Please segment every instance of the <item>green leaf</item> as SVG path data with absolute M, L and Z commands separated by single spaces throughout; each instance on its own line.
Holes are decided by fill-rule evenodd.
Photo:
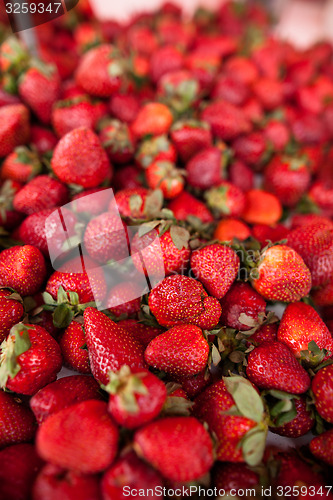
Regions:
M 270 411 L 270 414 L 273 418 L 276 417 L 282 413 L 289 412 L 293 407 L 293 403 L 291 399 L 284 399 L 275 404 Z
M 261 397 L 248 380 L 240 376 L 233 376 L 231 377 L 223 377 L 223 379 L 229 392 L 232 396 L 239 411 L 244 417 L 251 419 L 259 423 L 264 419 L 264 405 Z
M 74 317 L 74 313 L 71 308 L 66 304 L 63 303 L 58 306 L 55 310 L 53 314 L 53 323 L 56 328 L 65 328 L 69 326 Z
M 68 296 L 63 287 L 61 286 L 60 286 L 57 293 L 57 303 L 60 304 L 64 303 L 68 303 Z
M 297 417 L 297 411 L 295 406 L 293 402 L 292 404 L 292 408 L 288 411 L 284 412 L 279 415 L 278 416 L 275 421 L 275 425 L 278 427 L 291 421 L 295 418 Z
M 70 304 L 74 306 L 80 305 L 79 304 L 79 295 L 75 292 L 68 292 L 69 300 Z
M 266 441 L 267 430 L 262 429 L 258 429 L 257 432 L 252 433 L 248 434 L 243 438 L 242 442 L 242 446 L 243 456 L 246 462 L 249 466 L 254 467 L 261 463 L 264 454 Z
M 157 220 L 149 222 L 143 224 L 139 227 L 138 234 L 139 237 L 141 237 L 153 230 L 153 229 L 161 224 L 161 222 L 160 220 Z
M 143 204 L 143 200 L 141 196 L 136 194 L 129 197 L 129 207 L 132 213 L 136 214 L 139 213 L 141 208 Z
M 257 325 L 257 321 L 253 318 L 249 316 L 244 313 L 241 313 L 238 319 L 239 322 L 245 325 L 250 327 L 254 327 Z
M 48 305 L 55 305 L 56 303 L 56 302 L 51 295 L 47 292 L 43 292 L 42 296 L 43 296 L 44 303 Z
M 170 235 L 174 244 L 179 251 L 183 248 L 188 248 L 188 243 L 190 238 L 190 234 L 186 229 L 179 226 L 173 225 L 170 228 Z

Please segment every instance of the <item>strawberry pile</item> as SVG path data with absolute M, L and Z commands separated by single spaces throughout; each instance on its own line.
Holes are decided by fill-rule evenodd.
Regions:
M 33 57 L 2 19 L 0 62 L 0 388 L 0 498 L 6 500 L 120 500 L 140 493 L 151 497 L 188 496 L 190 486 L 220 497 L 253 488 L 258 499 L 269 485 L 273 496 L 333 497 L 329 490 L 333 461 L 333 48 L 325 41 L 304 51 L 273 37 L 270 16 L 258 3 L 226 3 L 214 12 L 199 8 L 191 19 L 183 18 L 179 8 L 168 2 L 158 11 L 135 16 L 126 24 L 96 21 L 87 1 L 81 0 L 77 8 L 66 16 L 35 28 L 40 58 Z M 281 435 L 281 449 L 272 443 L 273 433 Z

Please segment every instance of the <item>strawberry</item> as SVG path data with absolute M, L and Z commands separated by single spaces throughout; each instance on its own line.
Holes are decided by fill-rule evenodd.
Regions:
M 164 330 L 160 328 L 147 325 L 138 321 L 134 319 L 126 319 L 118 322 L 118 326 L 119 326 L 132 334 L 132 335 L 145 349 L 151 341 L 152 340 L 161 333 L 163 333 Z
M 261 78 L 257 79 L 253 87 L 254 94 L 258 99 L 266 111 L 270 111 L 282 105 L 283 103 L 283 92 L 282 83 L 278 80 L 266 77 Z
M 116 208 L 121 216 L 125 218 L 129 218 L 134 219 L 136 218 L 141 219 L 145 218 L 145 208 L 146 200 L 150 193 L 150 191 L 145 188 L 140 186 L 141 187 L 123 189 L 119 190 L 111 201 L 109 206 L 109 210 L 112 211 Z
M 258 77 L 258 70 L 254 62 L 250 59 L 244 56 L 234 55 L 228 59 L 225 63 L 225 70 L 227 74 L 232 76 L 236 80 L 238 80 L 247 85 L 250 85 L 256 81 Z
M 20 295 L 24 296 L 31 295 L 38 292 L 46 276 L 46 269 L 44 257 L 36 247 L 28 245 L 16 246 L 3 250 L 0 254 L 0 277 L 1 285 L 5 287 L 9 287 L 17 291 Z
M 185 276 L 175 275 L 166 278 L 150 292 L 148 301 L 151 312 L 156 318 L 159 324 L 167 327 L 184 324 L 195 324 L 200 328 L 209 329 L 213 328 L 218 323 L 221 313 L 221 309 L 217 299 L 208 296 L 200 282 Z
M 129 256 L 129 238 L 126 226 L 122 221 L 116 212 L 105 212 L 91 219 L 86 228 L 84 235 L 84 242 L 86 250 L 91 259 L 103 264 L 111 260 L 122 260 Z
M 322 285 L 331 280 L 333 276 L 333 227 L 332 222 L 314 222 L 303 227 L 299 227 L 290 232 L 287 239 L 288 245 L 298 252 L 311 272 L 312 280 L 312 286 L 315 287 Z
M 204 337 L 201 329 L 193 325 L 179 325 L 172 328 L 166 332 L 159 335 L 150 342 L 145 351 L 145 360 L 150 366 L 174 376 L 189 377 L 198 373 L 206 368 L 208 360 L 209 348 L 207 341 Z
M 267 341 L 276 341 L 277 339 L 277 333 L 278 327 L 276 323 L 272 323 L 268 324 L 264 324 L 261 326 L 251 335 L 250 339 L 251 343 L 255 345 L 259 345 Z
M 33 500 L 42 500 L 46 498 L 49 500 L 57 500 L 61 499 L 72 500 L 80 499 L 81 500 L 100 500 L 100 494 L 99 479 L 97 475 L 93 475 L 79 474 L 72 471 L 68 471 L 55 465 L 47 464 L 41 471 L 37 477 L 33 487 Z
M 111 162 L 114 162 L 120 164 L 125 164 L 131 161 L 134 155 L 135 147 L 134 140 L 130 130 L 127 124 L 117 120 L 103 119 L 98 126 L 100 142 L 107 153 Z
M 311 296 L 316 306 L 332 306 L 333 304 L 333 280 L 319 288 L 317 289 L 312 292 Z
M 263 224 L 255 224 L 252 228 L 252 235 L 255 239 L 259 241 L 259 242 L 263 248 L 267 246 L 270 242 L 275 243 L 285 239 L 289 233 L 289 229 L 282 224 L 269 225 Z
M 75 213 L 84 215 L 86 213 L 90 214 L 90 216 L 97 215 L 107 211 L 110 200 L 112 197 L 113 193 L 111 193 L 109 189 L 101 187 L 99 188 L 92 188 L 84 190 L 74 196 L 72 200 L 72 206 Z
M 231 140 L 243 133 L 247 133 L 250 129 L 250 123 L 241 109 L 226 101 L 222 100 L 216 100 L 207 106 L 201 114 L 201 119 L 210 125 L 214 136 L 223 140 Z
M 20 213 L 13 209 L 13 201 L 16 194 L 22 187 L 22 185 L 15 181 L 7 180 L 0 184 L 0 223 L 3 228 L 7 230 L 11 230 L 17 227 L 23 218 L 23 214 Z
M 135 433 L 134 440 L 134 447 L 139 456 L 149 463 L 166 478 L 173 481 L 185 482 L 197 479 L 208 472 L 213 463 L 213 451 L 211 438 L 203 426 L 195 417 L 167 417 L 150 423 L 140 429 Z
M 227 494 L 231 492 L 239 496 L 238 488 L 241 491 L 252 489 L 259 485 L 259 477 L 257 473 L 249 468 L 246 464 L 238 463 L 237 464 L 231 463 L 219 463 L 216 468 L 214 474 L 214 484 L 218 491 L 223 491 Z
M 331 186 L 322 181 L 316 181 L 311 187 L 308 194 L 310 200 L 314 202 L 320 209 L 322 213 L 332 218 L 333 212 L 333 205 L 332 200 L 333 190 L 333 186 Z
M 30 400 L 30 406 L 38 423 L 41 424 L 51 415 L 63 409 L 82 401 L 94 399 L 101 399 L 98 383 L 92 377 L 80 375 L 75 375 L 73 376 L 65 377 L 49 384 L 37 392 Z
M 263 402 L 257 391 L 250 382 L 239 376 L 225 377 L 207 388 L 196 398 L 193 413 L 199 419 L 207 423 L 210 431 L 215 433 L 217 440 L 216 458 L 220 461 L 245 462 L 252 466 L 260 463 L 264 450 L 267 431 Z
M 36 477 L 39 471 L 43 467 L 43 462 L 37 453 L 33 445 L 29 444 L 18 444 L 8 447 L 0 452 L 0 498 L 11 500 L 17 500 L 30 498 L 31 490 Z
M 241 241 L 248 239 L 251 235 L 249 227 L 238 219 L 236 218 L 228 218 L 226 219 L 221 219 L 216 228 L 214 232 L 214 239 L 218 240 L 221 242 L 233 242 L 234 239 Z
M 60 93 L 60 81 L 58 73 L 54 66 L 44 64 L 40 62 L 35 62 L 28 70 L 21 75 L 18 88 L 20 97 L 31 109 L 42 123 L 50 123 L 52 111 L 52 107 L 59 97 Z
M 156 136 L 167 133 L 172 125 L 173 117 L 171 112 L 167 106 L 161 103 L 155 102 L 151 102 L 146 104 L 141 108 L 132 124 L 131 128 L 135 137 L 141 138 L 149 134 Z
M 239 258 L 232 248 L 224 245 L 216 244 L 211 244 L 193 252 L 191 258 L 191 268 L 194 275 L 205 287 L 210 294 L 220 300 L 227 292 L 236 278 L 239 270 Z
M 63 182 L 67 184 L 76 184 L 85 188 L 98 187 L 105 179 L 109 179 L 112 175 L 112 168 L 107 157 L 106 153 L 102 147 L 96 134 L 89 129 L 82 127 L 73 130 L 60 139 L 54 151 L 51 163 L 53 171 L 59 178 Z
M 277 196 L 280 200 L 282 204 L 288 207 L 292 207 L 296 205 L 302 196 L 309 188 L 311 178 L 310 173 L 303 159 L 296 158 L 285 156 L 275 156 L 265 169 L 264 178 L 265 188 Z
M 181 384 L 182 389 L 183 389 L 188 397 L 192 399 L 201 393 L 206 387 L 212 383 L 213 379 L 211 373 L 206 369 L 193 376 L 189 377 L 177 377 L 177 378 Z
M 141 297 L 143 293 L 142 287 L 134 282 L 129 282 L 127 281 L 119 283 L 111 289 L 108 295 L 107 302 L 107 306 L 109 311 L 117 317 L 119 317 L 125 314 L 127 316 L 136 316 L 140 312 L 141 308 Z
M 256 291 L 260 293 L 266 300 L 275 300 L 287 302 L 295 302 L 308 295 L 311 289 L 311 275 L 301 256 L 289 246 L 283 245 L 275 245 L 262 252 L 257 270 L 257 274 L 252 280 L 252 284 Z
M 85 474 L 91 474 L 101 472 L 111 465 L 116 455 L 118 446 L 118 431 L 107 411 L 107 403 L 95 400 L 87 400 L 63 409 L 49 417 L 38 430 L 36 438 L 36 445 L 39 455 L 45 460 L 64 469 L 68 469 L 74 472 Z M 61 428 L 61 439 L 58 438 Z
M 307 391 L 310 385 L 310 379 L 308 374 L 303 367 L 299 364 L 291 350 L 284 343 L 276 341 L 266 341 L 251 351 L 248 357 L 248 364 L 246 370 L 246 374 L 250 381 L 262 389 L 275 389 L 295 394 L 301 394 Z M 264 365 L 265 370 L 261 369 Z
M 201 121 L 191 120 L 179 120 L 173 124 L 170 133 L 172 142 L 176 149 L 179 156 L 183 162 L 187 162 L 200 151 L 209 148 L 212 143 L 212 137 L 210 129 L 207 123 Z
M 227 181 L 223 181 L 216 186 L 206 191 L 205 198 L 207 200 L 207 204 L 214 214 L 218 216 L 224 216 L 237 217 L 242 216 L 245 206 L 246 200 L 243 192 L 238 187 Z
M 0 107 L 0 124 L 1 122 L 0 131 L 0 157 L 5 157 L 11 153 L 18 146 L 26 144 L 28 142 L 30 134 L 29 113 L 27 107 L 22 104 L 13 104 Z
M 53 151 L 57 143 L 57 139 L 54 133 L 48 129 L 44 127 L 37 125 L 33 125 L 31 128 L 31 143 L 37 150 L 39 154 L 44 154 Z
M 84 91 L 90 95 L 102 97 L 108 97 L 119 90 L 124 76 L 124 61 L 116 48 L 109 44 L 103 44 L 99 46 L 91 49 L 82 57 L 76 72 L 76 82 Z
M 223 181 L 225 166 L 227 159 L 226 153 L 215 147 L 209 147 L 204 149 L 203 149 L 196 154 L 192 156 L 188 163 L 186 165 L 187 181 L 190 185 L 204 190 L 218 185 Z
M 46 286 L 46 292 L 50 294 L 56 300 L 60 285 L 67 292 L 74 292 L 78 293 L 80 305 L 91 302 L 95 300 L 103 300 L 106 293 L 106 284 L 103 272 L 88 256 L 85 256 L 83 261 L 80 256 L 70 260 L 64 264 L 50 276 Z
M 177 155 L 176 150 L 174 146 L 165 134 L 161 135 L 158 135 L 154 137 L 149 136 L 141 141 L 137 148 L 135 155 L 136 162 L 141 168 L 145 169 L 149 167 L 152 163 L 156 163 L 158 161 L 162 161 L 174 163 L 176 162 Z
M 14 209 L 27 215 L 29 215 L 47 209 L 65 204 L 68 200 L 68 191 L 66 186 L 59 181 L 46 175 L 39 175 L 27 183 L 14 197 Z
M 63 359 L 64 365 L 80 373 L 87 374 L 91 374 L 88 351 L 84 348 L 85 344 L 85 334 L 82 326 L 78 321 L 73 320 L 60 337 L 59 342 Z
M 332 403 L 333 399 L 333 382 L 332 384 L 333 365 L 325 366 L 318 371 L 312 381 L 311 389 L 314 395 L 315 405 L 316 409 L 322 418 L 324 418 L 328 423 L 333 423 L 333 413 L 332 409 L 333 407 Z
M 140 343 L 128 332 L 120 327 L 105 315 L 92 307 L 88 307 L 84 312 L 84 326 L 89 355 L 91 370 L 95 378 L 101 383 L 107 386 L 109 372 L 119 370 L 122 366 L 126 364 L 131 368 L 144 368 L 143 349 Z
M 286 124 L 278 120 L 271 119 L 267 122 L 263 131 L 267 144 L 271 146 L 274 152 L 282 152 L 287 145 L 290 139 L 290 130 Z
M 248 99 L 249 95 L 249 89 L 240 81 L 230 76 L 231 75 L 220 74 L 217 78 L 214 86 L 211 93 L 211 99 L 222 99 L 236 106 L 241 106 Z
M 313 414 L 309 409 L 306 399 L 303 396 L 298 399 L 293 399 L 293 403 L 295 407 L 296 414 L 294 418 L 282 424 L 275 427 L 270 427 L 271 431 L 282 436 L 293 438 L 295 438 L 306 435 L 313 427 L 315 422 Z
M 257 189 L 251 189 L 246 193 L 245 200 L 245 206 L 241 215 L 242 219 L 249 224 L 257 224 L 274 225 L 279 221 L 282 215 L 282 207 L 278 198 L 274 195 L 263 190 Z
M 259 321 L 259 317 L 265 315 L 266 306 L 266 302 L 249 284 L 240 282 L 235 282 L 228 291 L 221 301 L 222 312 L 221 319 L 222 324 L 235 329 L 245 331 L 250 330 L 252 327 L 242 322 L 243 317 L 248 324 L 248 319 L 251 318 L 254 324 Z
M 107 114 L 107 109 L 104 103 L 98 102 L 94 102 L 87 96 L 84 95 L 59 101 L 57 101 L 53 109 L 52 116 L 52 121 L 53 127 L 58 137 L 62 137 L 71 131 L 77 128 L 82 127 L 89 129 L 95 129 L 99 120 Z
M 126 487 L 130 492 L 134 489 L 145 491 L 148 489 L 163 488 L 163 481 L 160 475 L 151 467 L 143 461 L 138 458 L 134 452 L 129 451 L 119 458 L 104 474 L 101 485 L 103 500 L 125 500 L 126 496 Z M 158 495 L 152 494 L 150 496 L 152 500 L 158 500 Z
M 180 170 L 172 163 L 168 161 L 156 161 L 148 166 L 145 172 L 145 175 L 148 186 L 152 189 L 159 189 L 162 191 L 164 198 L 169 199 L 175 198 L 177 196 L 184 190 L 184 179 Z
M 121 168 L 122 169 L 117 169 L 113 178 L 113 185 L 115 189 L 119 190 L 124 189 L 128 189 L 137 188 L 142 186 L 142 175 L 140 169 L 136 166 L 132 165 L 128 165 Z
M 176 198 L 174 198 L 169 202 L 168 207 L 173 213 L 177 220 L 187 220 L 188 216 L 193 216 L 201 220 L 202 223 L 206 223 L 213 222 L 213 217 L 211 213 L 208 209 L 205 204 L 186 191 L 182 191 Z
M 45 329 L 37 325 L 27 325 L 20 323 L 12 327 L 8 339 L 1 344 L 2 353 L 1 355 L 0 378 L 0 384 L 2 388 L 6 387 L 8 389 L 21 394 L 32 395 L 46 385 L 54 381 L 62 366 L 61 352 L 58 344 Z
M 109 104 L 109 108 L 112 116 L 121 121 L 126 123 L 130 123 L 135 120 L 140 108 L 140 103 L 138 98 L 135 94 L 127 93 L 114 93 L 110 98 Z
M 154 83 L 157 83 L 163 75 L 168 73 L 174 71 L 180 70 L 183 66 L 184 61 L 184 57 L 182 53 L 178 47 L 170 45 L 162 46 L 157 48 L 153 53 L 150 59 L 149 75 L 151 79 Z
M 241 191 L 246 192 L 250 190 L 254 187 L 254 173 L 252 169 L 246 164 L 238 160 L 234 160 L 236 161 L 232 161 L 231 165 L 229 166 L 228 179 L 230 183 L 239 188 Z
M 301 357 L 303 351 L 311 350 L 309 346 L 310 342 L 315 342 L 319 349 L 328 351 L 327 356 L 329 357 L 333 355 L 333 339 L 331 334 L 323 321 L 313 307 L 302 302 L 298 302 L 288 305 L 283 314 L 279 327 L 277 337 L 279 341 L 284 343 L 289 347 L 296 357 Z M 316 358 L 312 361 L 317 361 Z
M 191 72 L 185 69 L 182 69 L 170 72 L 163 75 L 159 80 L 157 86 L 157 95 L 176 113 L 183 113 L 187 111 L 192 107 L 193 107 L 198 100 L 200 91 L 199 82 Z
M 249 165 L 252 165 L 256 170 L 260 169 L 262 163 L 267 149 L 267 143 L 263 133 L 259 132 L 253 132 L 243 136 L 238 137 L 233 141 L 232 148 L 237 158 L 242 161 Z
M 327 431 L 312 439 L 309 446 L 312 453 L 317 459 L 322 460 L 326 463 L 331 466 L 333 465 L 333 428 Z
M 117 372 L 110 372 L 110 381 L 104 388 L 110 394 L 108 406 L 108 411 L 116 422 L 120 425 L 127 428 L 132 429 L 142 426 L 154 419 L 159 415 L 166 400 L 167 392 L 164 384 L 161 380 L 151 373 L 145 370 L 138 368 L 130 369 L 126 364 Z
M 14 181 L 19 182 L 23 184 L 27 182 L 41 171 L 41 164 L 37 154 L 31 151 L 25 147 L 18 147 L 6 158 L 2 165 L 1 172 L 1 179 L 10 179 Z
M 19 443 L 29 442 L 33 440 L 37 427 L 36 421 L 32 412 L 19 398 L 1 390 L 0 391 L 0 449 L 12 445 Z
M 1 318 L 0 329 L 0 344 L 5 340 L 9 333 L 11 328 L 22 320 L 24 313 L 24 308 L 22 300 L 18 294 L 12 292 L 11 290 L 3 288 L 4 289 L 0 289 L 0 314 Z

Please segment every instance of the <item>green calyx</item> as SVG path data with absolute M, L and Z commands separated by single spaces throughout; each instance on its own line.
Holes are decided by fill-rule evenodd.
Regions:
M 262 394 L 265 400 L 268 410 L 270 419 L 269 423 L 270 427 L 279 427 L 293 420 L 297 415 L 297 411 L 295 405 L 295 400 L 300 398 L 294 395 L 283 391 L 272 389 L 273 390 L 264 391 Z
M 144 372 L 135 374 L 132 374 L 129 366 L 125 365 L 117 372 L 110 372 L 109 377 L 109 382 L 106 386 L 102 385 L 103 389 L 110 394 L 119 396 L 122 408 L 129 413 L 134 414 L 138 413 L 139 409 L 136 398 L 136 395 L 148 395 L 148 390 L 143 381 L 144 377 L 148 374 Z
M 308 345 L 308 350 L 302 350 L 300 354 L 301 354 L 301 360 L 302 364 L 309 368 L 315 368 L 323 362 L 325 358 L 330 355 L 330 352 L 325 349 L 321 349 L 316 343 L 315 341 L 311 341 Z
M 45 303 L 44 310 L 51 311 L 53 312 L 53 323 L 56 328 L 66 328 L 76 316 L 81 315 L 87 307 L 94 307 L 96 303 L 92 302 L 81 304 L 79 302 L 79 295 L 75 292 L 66 292 L 60 285 L 57 295 L 57 300 L 54 300 L 50 294 L 46 292 L 43 293 L 43 298 Z
M 12 327 L 12 328 L 8 337 L 1 345 L 0 370 L 0 387 L 4 388 L 7 383 L 8 377 L 14 378 L 21 369 L 20 365 L 17 358 L 31 347 L 31 343 L 28 330 L 33 328 L 20 323 Z

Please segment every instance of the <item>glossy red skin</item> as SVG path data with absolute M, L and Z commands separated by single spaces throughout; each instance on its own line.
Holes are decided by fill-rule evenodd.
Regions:
M 18 211 L 28 215 L 47 209 L 63 205 L 68 201 L 68 195 L 69 195 L 67 187 L 59 181 L 46 175 L 39 175 L 27 183 L 14 197 L 14 208 Z
M 229 463 L 223 464 L 219 463 L 216 468 L 214 474 L 214 483 L 215 487 L 219 490 L 223 490 L 227 493 L 232 490 L 237 494 L 238 489 L 242 490 L 251 489 L 255 488 L 259 483 L 259 477 L 257 473 L 251 470 L 244 464 L 236 463 L 238 464 Z
M 259 132 L 253 132 L 247 135 L 241 136 L 235 139 L 232 145 L 234 151 L 237 158 L 245 163 L 254 167 L 258 170 L 258 166 L 259 168 L 267 147 L 267 142 L 265 138 L 263 133 Z
M 64 365 L 80 373 L 87 374 L 91 373 L 89 361 L 88 350 L 83 348 L 86 342 L 84 332 L 81 324 L 77 321 L 73 320 L 60 337 L 59 342 L 63 359 Z
M 315 437 L 310 443 L 310 449 L 312 453 L 316 458 L 321 460 L 327 463 L 328 465 L 333 466 L 333 428 Z
M 40 171 L 41 167 L 36 153 L 32 153 L 28 150 L 25 151 L 25 157 L 23 161 L 20 157 L 20 152 L 18 148 L 14 152 L 7 156 L 2 165 L 1 172 L 1 179 L 9 179 L 15 182 L 24 184 L 36 175 Z
M 333 364 L 325 367 L 318 371 L 312 381 L 311 387 L 314 394 L 315 400 L 315 405 L 318 412 L 328 423 L 333 423 L 333 403 L 333 384 L 332 380 L 333 368 Z
M 213 452 L 211 439 L 208 433 L 195 417 L 170 417 L 168 418 L 163 418 L 148 424 L 137 431 L 134 437 L 135 446 L 141 456 L 165 477 L 170 480 L 184 482 L 190 481 L 202 476 L 209 470 L 213 462 Z
M 65 469 L 84 474 L 92 474 L 101 472 L 111 465 L 116 455 L 118 446 L 118 430 L 107 411 L 107 402 L 92 400 L 87 400 L 63 409 L 49 417 L 39 428 L 36 439 L 36 445 L 39 455 L 47 461 Z M 57 432 L 60 427 L 62 431 L 60 440 Z
M 88 128 L 94 130 L 99 120 L 107 114 L 107 108 L 105 104 L 100 102 L 96 103 L 92 103 L 88 98 L 82 97 L 83 98 L 69 99 L 57 102 L 52 114 L 52 123 L 58 137 L 61 137 L 65 135 L 69 132 L 77 128 L 82 127 Z
M 131 374 L 139 378 L 146 390 L 148 394 L 142 394 L 134 393 L 137 409 L 136 413 L 132 413 L 125 408 L 122 403 L 121 394 L 110 394 L 108 406 L 108 410 L 116 423 L 128 429 L 132 429 L 140 427 L 155 419 L 160 413 L 166 400 L 167 392 L 164 382 L 148 371 L 137 368 L 131 370 Z
M 66 498 L 66 500 L 74 500 L 78 499 L 83 500 L 102 500 L 99 483 L 99 477 L 96 475 L 89 475 L 79 474 L 72 471 L 67 471 L 64 469 L 55 465 L 47 464 L 41 471 L 37 477 L 33 487 L 33 500 L 42 500 L 46 498 L 49 500 L 58 500 Z
M 294 403 L 296 408 L 297 416 L 291 421 L 286 423 L 279 427 L 271 427 L 270 430 L 275 433 L 283 436 L 291 438 L 295 438 L 306 435 L 312 428 L 314 426 L 315 420 L 313 415 L 309 409 L 307 409 L 307 404 L 305 398 L 301 398 L 299 399 L 294 399 Z
M 38 456 L 34 446 L 31 444 L 16 444 L 18 445 L 9 446 L 0 452 L 0 498 L 7 499 L 17 500 L 29 498 L 36 477 L 43 465 L 42 459 Z
M 134 282 L 123 282 L 118 284 L 110 290 L 108 295 L 107 302 L 108 310 L 112 313 L 117 317 L 119 317 L 124 314 L 130 317 L 137 316 L 137 314 L 141 309 L 141 298 L 143 294 L 143 289 Z M 115 302 L 118 302 L 118 305 L 114 305 Z
M 252 233 L 253 237 L 259 241 L 262 247 L 265 247 L 269 242 L 276 243 L 285 239 L 289 233 L 289 229 L 282 224 L 276 224 L 275 226 L 271 226 L 263 224 L 255 224 L 252 228 Z
M 211 213 L 204 203 L 196 198 L 192 195 L 186 191 L 184 191 L 169 202 L 168 208 L 173 211 L 175 217 L 179 220 L 186 220 L 188 216 L 193 216 L 199 218 L 204 223 L 213 222 L 213 217 Z
M 210 129 L 202 122 L 197 122 L 197 125 L 185 122 L 182 124 L 176 122 L 174 127 L 171 130 L 171 139 L 176 149 L 179 156 L 184 162 L 188 161 L 201 150 L 203 150 L 210 147 L 212 143 L 212 135 Z
M 314 302 L 317 306 L 333 306 L 333 280 L 332 280 L 322 287 L 315 290 L 313 292 L 311 295 Z
M 27 107 L 21 104 L 12 104 L 0 108 L 0 124 L 1 122 L 0 131 L 0 157 L 4 157 L 11 153 L 17 146 L 27 143 L 30 135 L 29 112 Z
M 126 94 L 116 93 L 111 96 L 109 103 L 109 107 L 111 114 L 121 121 L 126 123 L 130 123 L 135 120 L 140 108 L 140 104 L 138 99 L 135 94 Z
M 46 267 L 44 258 L 41 252 L 35 247 L 28 244 L 23 246 L 16 246 L 3 250 L 0 254 L 0 278 L 2 286 L 12 288 L 24 297 L 38 292 L 46 276 Z
M 270 120 L 263 130 L 266 140 L 268 144 L 272 144 L 275 152 L 283 151 L 285 147 L 288 143 L 290 139 L 290 130 L 286 124 L 277 120 Z
M 276 389 L 288 392 L 294 394 L 301 394 L 307 391 L 310 386 L 310 377 L 303 367 L 299 364 L 292 352 L 285 344 L 277 341 L 268 341 L 263 343 L 250 352 L 246 372 L 247 376 L 251 382 L 261 389 Z
M 156 471 L 143 461 L 133 452 L 128 452 L 117 460 L 104 474 L 101 485 L 103 500 L 125 500 L 126 496 L 124 493 L 123 489 L 126 485 L 131 489 L 143 489 L 163 487 L 163 479 Z M 154 500 L 158 500 L 158 495 L 149 495 Z
M 245 192 L 251 190 L 254 186 L 254 172 L 249 166 L 242 162 L 238 160 L 233 161 L 229 168 L 229 181 L 234 185 L 240 189 Z
M 33 414 L 29 407 L 22 403 L 23 402 L 13 395 L 0 390 L 0 449 L 4 448 L 8 446 L 20 443 L 29 442 L 33 440 L 37 427 L 37 423 Z
M 217 78 L 214 86 L 211 93 L 211 99 L 223 99 L 232 104 L 236 106 L 242 106 L 249 96 L 249 88 L 245 85 L 239 80 L 230 76 L 231 75 L 220 74 Z
M 191 186 L 200 188 L 201 189 L 207 189 L 213 186 L 217 186 L 222 182 L 224 173 L 223 164 L 223 154 L 219 148 L 213 147 L 202 150 L 192 157 L 186 166 L 187 177 L 187 181 Z
M 191 377 L 184 377 L 177 378 L 177 382 L 181 383 L 183 389 L 188 397 L 192 399 L 200 394 L 206 387 L 212 383 L 213 378 L 210 372 L 207 373 L 206 369 Z
M 241 217 L 243 213 L 246 206 L 246 198 L 242 190 L 235 185 L 230 182 L 226 181 L 221 181 L 217 186 L 213 187 L 207 192 L 206 196 L 208 203 L 212 210 L 214 209 L 221 215 L 233 217 Z
M 107 386 L 110 371 L 117 371 L 125 364 L 132 368 L 143 368 L 145 364 L 143 356 L 143 347 L 128 331 L 124 330 L 102 313 L 89 306 L 84 313 L 84 325 L 92 374 L 97 381 Z
M 222 100 L 219 100 L 207 106 L 201 115 L 201 119 L 207 122 L 211 125 L 212 131 L 215 136 L 223 140 L 232 140 L 242 133 L 247 133 L 250 129 L 250 124 L 242 110 L 242 109 Z
M 254 345 L 259 345 L 264 342 L 269 341 L 273 341 L 277 340 L 277 332 L 278 328 L 277 323 L 273 323 L 271 324 L 266 324 L 262 326 L 249 338 L 250 342 L 256 344 Z
M 1 319 L 0 328 L 0 344 L 5 340 L 9 333 L 11 328 L 16 324 L 20 322 L 24 314 L 24 309 L 23 304 L 19 301 L 15 299 L 7 298 L 12 295 L 12 291 L 4 289 L 0 289 L 0 315 Z
M 146 217 L 144 212 L 146 199 L 150 192 L 149 190 L 143 187 L 133 188 L 129 188 L 121 189 L 115 194 L 114 199 L 112 199 L 109 206 L 109 210 L 118 209 L 120 215 L 127 218 L 137 218 L 142 219 Z M 140 196 L 142 203 L 140 209 L 136 211 L 133 210 L 130 205 L 132 196 Z
M 55 135 L 48 129 L 34 124 L 31 128 L 31 141 L 41 155 L 49 151 L 52 151 L 56 145 L 57 139 Z
M 258 314 L 264 314 L 266 309 L 266 303 L 262 296 L 255 291 L 249 284 L 240 282 L 235 282 L 221 300 L 222 313 L 221 318 L 222 324 L 235 329 L 245 331 L 250 330 L 252 326 L 248 326 L 240 322 L 239 318 L 241 314 L 245 314 L 256 321 L 258 320 Z
M 113 196 L 113 192 L 106 188 L 90 188 L 83 191 L 73 197 L 72 201 L 75 201 L 72 206 L 75 213 L 80 214 L 88 213 L 91 216 L 100 214 L 107 211 L 110 201 Z
M 178 70 L 182 68 L 184 63 L 184 57 L 181 51 L 175 47 L 171 45 L 166 45 L 158 48 L 152 55 L 150 59 L 150 64 L 149 73 L 150 77 L 154 83 L 157 83 L 162 76 L 167 73 Z

